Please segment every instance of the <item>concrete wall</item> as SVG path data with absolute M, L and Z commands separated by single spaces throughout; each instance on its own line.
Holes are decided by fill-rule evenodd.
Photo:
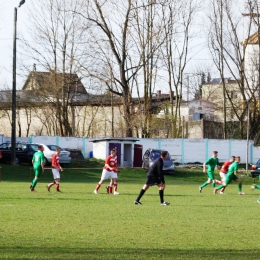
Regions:
M 139 139 L 134 143 L 143 145 L 142 155 L 149 148 L 166 149 L 175 160 L 175 161 L 180 163 L 203 162 L 212 155 L 212 150 L 217 150 L 219 153 L 219 158 L 221 162 L 226 161 L 231 155 L 241 156 L 241 163 L 246 163 L 246 148 L 247 144 L 246 140 L 229 140 L 207 139 L 157 139 Z M 17 138 L 17 142 L 29 142 L 49 144 L 56 144 L 64 148 L 77 149 L 81 150 L 84 157 L 89 159 L 91 151 L 93 151 L 93 157 L 96 158 L 106 159 L 108 148 L 108 142 L 99 142 L 95 143 L 91 142 L 93 139 L 69 137 L 61 137 L 55 136 L 51 137 L 43 136 L 32 136 L 28 138 Z M 260 157 L 260 147 L 255 147 L 252 140 L 250 140 L 248 150 L 249 154 L 248 159 L 249 163 L 255 163 Z M 11 137 L 0 136 L 0 141 L 4 142 L 11 141 Z M 123 146 L 122 148 L 121 162 L 124 162 Z M 131 153 L 127 146 L 126 153 Z M 127 161 L 126 164 L 133 164 L 133 162 Z M 133 149 L 131 157 L 133 158 Z M 128 144 L 127 140 L 125 143 Z
M 91 144 L 93 144 L 93 157 L 99 159 L 105 160 L 109 154 L 108 151 L 108 142 L 96 142 Z M 117 156 L 119 156 L 118 154 Z
M 220 161 L 222 162 L 228 159 L 233 155 L 241 157 L 241 163 L 246 163 L 246 140 L 229 140 L 207 139 L 141 139 L 137 143 L 143 145 L 143 154 L 148 148 L 152 148 L 163 149 L 167 150 L 175 161 L 180 163 L 203 162 L 212 155 L 212 151 L 216 150 L 219 152 L 218 156 Z M 253 141 L 249 140 L 249 154 L 248 159 L 249 163 L 255 163 L 260 157 L 260 147 L 253 147 Z

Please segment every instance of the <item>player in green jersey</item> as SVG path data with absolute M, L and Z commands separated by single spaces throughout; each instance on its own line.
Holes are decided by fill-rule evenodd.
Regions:
M 236 181 L 238 184 L 238 193 L 239 195 L 243 195 L 246 193 L 242 192 L 242 183 L 240 179 L 239 179 L 237 175 L 238 169 L 238 165 L 240 162 L 240 156 L 236 156 L 234 161 L 229 168 L 227 173 L 225 182 L 221 185 L 214 189 L 214 193 L 216 194 L 218 190 L 222 189 L 222 188 L 227 186 L 232 180 Z
M 256 189 L 260 190 L 260 185 L 253 184 L 251 187 L 252 190 Z M 260 202 L 260 196 L 257 201 L 259 204 Z M 259 177 L 260 179 L 260 176 Z
M 44 172 L 44 153 L 43 155 L 44 147 L 41 145 L 38 146 L 38 151 L 34 153 L 33 159 L 32 160 L 33 168 L 35 173 L 35 177 L 32 182 L 30 186 L 30 190 L 33 192 L 35 192 L 35 187 L 40 177 L 42 172 Z
M 260 190 L 260 185 L 253 184 L 251 187 L 252 191 L 253 190 L 255 189 Z M 258 198 L 257 202 L 260 203 L 260 198 Z
M 208 180 L 200 186 L 199 185 L 199 190 L 200 194 L 202 192 L 202 188 L 206 186 L 212 182 L 212 187 L 215 188 L 215 183 L 219 183 L 220 184 L 221 182 L 215 179 L 214 172 L 216 165 L 218 168 L 219 161 L 217 157 L 218 156 L 218 152 L 217 151 L 213 151 L 213 153 L 212 157 L 206 160 L 203 165 L 203 172 L 206 173 L 206 165 L 208 165 L 207 173 L 208 179 Z

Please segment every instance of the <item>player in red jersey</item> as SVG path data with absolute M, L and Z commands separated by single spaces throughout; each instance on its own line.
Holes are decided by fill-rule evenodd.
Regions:
M 221 168 L 220 170 L 221 184 L 225 183 L 226 179 L 226 175 L 230 166 L 235 160 L 235 156 L 231 156 L 231 159 L 230 157 L 229 161 L 224 162 L 224 163 Z M 223 187 L 220 192 L 220 194 L 224 194 L 225 187 Z
M 116 150 L 114 149 L 112 149 L 110 154 L 107 158 L 104 166 L 103 169 L 100 181 L 98 183 L 95 190 L 94 191 L 95 194 L 98 194 L 98 191 L 104 181 L 105 180 L 111 178 L 112 180 L 113 185 L 114 189 L 114 195 L 118 195 L 119 194 L 117 191 L 117 171 L 118 173 L 117 167 L 117 163 Z
M 56 153 L 53 155 L 52 160 L 52 166 L 53 180 L 54 178 L 53 182 L 52 182 L 46 186 L 47 190 L 50 191 L 50 188 L 54 185 L 56 184 L 56 190 L 57 192 L 61 192 L 59 188 L 60 186 L 60 171 L 64 171 L 63 170 L 59 163 L 59 155 L 61 151 L 61 150 L 58 146 L 56 149 Z

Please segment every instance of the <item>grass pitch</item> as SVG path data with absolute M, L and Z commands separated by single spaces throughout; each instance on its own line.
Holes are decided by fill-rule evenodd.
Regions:
M 171 206 L 161 206 L 159 201 L 158 188 L 153 186 L 147 191 L 141 200 L 144 205 L 138 206 L 133 203 L 146 180 L 145 170 L 139 169 L 122 169 L 119 177 L 118 196 L 106 194 L 105 186 L 108 182 L 104 183 L 96 196 L 93 191 L 101 175 L 101 169 L 79 170 L 70 170 L 65 168 L 61 175 L 61 189 L 63 193 L 56 193 L 54 187 L 48 192 L 45 187 L 52 179 L 51 170 L 46 170 L 36 187 L 36 193 L 30 193 L 29 188 L 31 180 L 29 166 L 25 165 L 13 166 L 2 164 L 2 179 L 0 183 L 0 259 L 250 259 L 259 259 L 260 247 L 257 227 L 260 206 L 256 201 L 260 195 L 260 190 L 251 191 L 250 187 L 252 183 L 251 177 L 242 176 L 244 196 L 238 196 L 237 191 L 237 184 L 233 182 L 226 190 L 226 195 L 213 195 L 211 185 L 206 186 L 200 194 L 197 187 L 207 180 L 201 168 L 192 170 L 182 169 L 177 170 L 175 176 L 166 176 L 165 200 L 170 202 Z

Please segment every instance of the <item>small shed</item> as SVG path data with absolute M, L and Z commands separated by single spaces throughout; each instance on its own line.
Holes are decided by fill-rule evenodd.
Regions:
M 106 160 L 107 156 L 109 156 L 112 149 L 115 148 L 117 152 L 118 164 L 119 166 L 124 167 L 128 166 L 131 167 L 137 167 L 141 164 L 142 160 L 142 146 L 135 144 L 135 142 L 139 141 L 138 139 L 134 138 L 103 138 L 99 139 L 95 139 L 90 141 L 93 142 L 93 157 L 99 159 Z

